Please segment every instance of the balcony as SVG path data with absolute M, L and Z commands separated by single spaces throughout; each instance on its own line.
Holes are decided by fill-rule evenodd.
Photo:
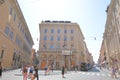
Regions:
M 42 48 L 38 51 L 42 52 L 46 52 L 50 53 L 48 52 L 52 53 L 50 52 L 55 53 L 62 53 L 63 49 L 52 49 L 48 48 L 46 49 Z M 76 53 L 77 52 L 76 49 L 73 49 L 69 51 L 72 51 L 72 53 Z

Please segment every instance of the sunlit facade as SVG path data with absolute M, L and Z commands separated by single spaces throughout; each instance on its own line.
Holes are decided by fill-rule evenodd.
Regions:
M 107 18 L 105 27 L 105 31 L 103 37 L 104 49 L 105 49 L 103 53 L 107 54 L 106 55 L 106 59 L 105 57 L 103 61 L 105 62 L 105 61 L 107 62 L 106 66 L 107 64 L 110 68 L 113 64 L 113 61 L 114 59 L 120 68 L 120 59 L 119 61 L 120 53 L 120 0 L 111 0 L 111 1 L 106 11 L 107 13 Z M 100 57 L 102 57 L 101 55 Z
M 61 69 L 61 66 L 64 65 L 69 69 L 72 67 L 77 66 L 80 68 L 80 63 L 87 61 L 85 59 L 85 50 L 88 48 L 86 48 L 83 35 L 79 26 L 77 23 L 73 23 L 69 21 L 51 21 L 47 20 L 49 21 L 43 21 L 39 24 L 40 32 L 40 43 L 39 47 L 40 61 L 40 68 L 42 69 L 46 66 L 51 65 L 49 64 L 54 64 L 56 70 L 57 69 Z
M 26 63 L 30 63 L 31 61 L 31 52 L 33 44 L 33 41 L 27 25 L 25 20 L 18 3 L 17 0 L 4 0 L 4 4 L 3 2 L 0 6 L 0 61 L 2 64 L 3 69 L 10 69 L 17 68 L 21 66 L 21 64 Z

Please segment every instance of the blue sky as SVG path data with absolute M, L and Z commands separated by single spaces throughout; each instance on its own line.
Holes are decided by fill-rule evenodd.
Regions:
M 105 11 L 110 2 L 110 0 L 18 0 L 19 3 L 24 16 L 28 26 L 31 34 L 33 38 L 35 45 L 33 47 L 36 49 L 38 49 L 39 45 L 38 44 L 37 38 L 39 38 L 39 23 L 43 20 L 66 20 L 78 23 L 80 27 L 85 38 L 85 41 L 89 50 L 90 54 L 91 52 L 94 58 L 94 60 L 96 63 L 99 56 L 102 39 L 104 31 L 106 21 L 106 17 L 107 15 Z M 96 40 L 93 38 L 96 37 Z

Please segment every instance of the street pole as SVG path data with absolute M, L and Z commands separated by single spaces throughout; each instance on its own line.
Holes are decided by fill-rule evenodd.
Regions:
M 64 45 L 63 46 L 64 50 L 63 51 L 64 61 L 65 69 L 66 67 L 66 57 L 67 55 L 65 53 L 66 44 L 65 46 L 65 39 L 64 41 Z

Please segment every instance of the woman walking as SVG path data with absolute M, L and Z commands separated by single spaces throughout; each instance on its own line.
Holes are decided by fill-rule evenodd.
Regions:
M 24 64 L 22 72 L 23 76 L 23 80 L 27 80 L 27 75 L 28 77 L 27 72 L 27 66 L 25 65 Z
M 34 72 L 32 77 L 31 80 L 35 80 L 36 77 L 37 79 L 38 80 L 39 80 L 38 71 L 38 67 L 36 66 L 34 66 Z
M 113 65 L 112 68 L 112 75 L 111 73 L 112 78 L 116 78 L 117 80 L 116 72 L 117 74 L 117 67 Z

